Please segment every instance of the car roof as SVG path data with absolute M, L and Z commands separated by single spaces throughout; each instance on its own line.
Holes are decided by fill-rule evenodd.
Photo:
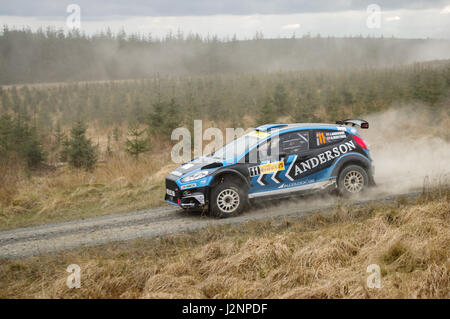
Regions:
M 260 131 L 268 131 L 272 132 L 279 131 L 279 132 L 293 129 L 295 128 L 304 129 L 310 128 L 335 129 L 341 125 L 322 123 L 293 123 L 289 124 L 267 124 L 257 127 L 256 129 Z

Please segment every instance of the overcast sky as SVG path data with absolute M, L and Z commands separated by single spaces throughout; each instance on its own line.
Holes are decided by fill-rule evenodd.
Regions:
M 274 1 L 238 0 L 78 0 L 0 0 L 0 23 L 20 28 L 25 26 L 34 28 L 50 26 L 67 29 L 67 20 L 74 22 L 74 11 L 67 12 L 69 4 L 76 4 L 80 7 L 81 31 L 91 34 L 104 30 L 109 26 L 114 32 L 124 28 L 126 32 L 151 33 L 155 36 L 163 36 L 170 31 L 175 32 L 179 29 L 186 33 L 216 34 L 222 37 L 236 35 L 239 39 L 252 38 L 255 33 L 260 31 L 268 38 L 276 37 L 301 36 L 308 33 L 312 35 L 321 34 L 322 36 L 379 35 L 407 38 L 450 38 L 450 0 L 396 0 L 386 1 L 338 0 L 328 1 L 280 0 Z

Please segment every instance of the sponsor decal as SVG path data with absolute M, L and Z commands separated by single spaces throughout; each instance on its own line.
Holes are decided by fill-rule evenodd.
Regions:
M 340 131 L 346 131 L 347 130 L 346 127 L 338 127 L 336 128 Z
M 333 142 L 337 140 L 345 139 L 347 137 L 346 136 L 345 132 L 341 131 L 335 131 L 333 132 L 320 132 L 316 133 L 317 145 L 325 144 L 328 143 Z
M 345 132 L 339 131 L 335 132 L 327 132 L 325 133 L 325 137 L 327 141 L 328 142 L 336 140 L 345 139 L 346 137 L 346 136 Z
M 263 174 L 271 173 L 277 171 L 284 170 L 284 163 L 283 161 L 279 161 L 277 162 L 265 164 L 260 166 L 260 173 Z
M 318 132 L 316 135 L 317 141 L 317 145 L 320 145 L 326 143 L 325 137 L 323 132 Z
M 248 167 L 250 177 L 252 177 L 256 176 L 260 174 L 259 167 L 259 166 Z
M 186 170 L 189 169 L 195 165 L 190 163 L 189 163 L 187 164 L 186 164 L 182 166 L 181 167 L 181 168 Z
M 168 189 L 166 189 L 166 191 L 167 195 L 171 196 L 175 196 L 175 191 Z
M 298 178 L 310 171 L 314 170 L 317 166 L 322 168 L 335 159 L 346 153 L 356 149 L 356 147 L 353 141 L 349 141 L 333 148 L 308 159 L 299 163 L 295 163 L 294 169 L 289 171 L 289 174 L 292 174 L 292 170 L 294 173 L 294 177 Z
M 270 163 L 257 166 L 249 167 L 249 171 L 250 177 L 256 176 L 258 175 L 262 175 L 275 172 L 280 171 L 285 169 L 284 162 L 282 161 L 278 161 L 276 162 Z
M 192 183 L 190 184 L 182 185 L 180 188 L 181 190 L 189 188 L 192 188 L 197 186 L 196 183 Z
M 313 180 L 303 180 L 305 181 L 301 181 L 287 184 L 283 184 L 278 187 L 279 189 L 282 188 L 288 188 L 292 187 L 299 186 L 307 184 L 312 183 L 315 181 Z

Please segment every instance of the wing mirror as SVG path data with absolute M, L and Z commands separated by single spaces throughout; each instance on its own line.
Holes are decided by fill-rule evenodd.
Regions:
M 283 152 L 278 154 L 278 159 L 285 158 L 287 157 L 287 153 Z

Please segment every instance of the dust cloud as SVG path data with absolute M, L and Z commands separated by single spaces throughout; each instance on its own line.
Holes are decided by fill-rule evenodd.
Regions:
M 449 185 L 450 169 L 450 137 L 449 133 L 450 121 L 446 111 L 434 111 L 422 106 L 415 105 L 397 108 L 370 115 L 365 118 L 370 124 L 370 129 L 358 131 L 368 144 L 375 167 L 375 179 L 378 185 L 376 189 L 379 192 L 392 194 L 403 193 L 424 188 Z

